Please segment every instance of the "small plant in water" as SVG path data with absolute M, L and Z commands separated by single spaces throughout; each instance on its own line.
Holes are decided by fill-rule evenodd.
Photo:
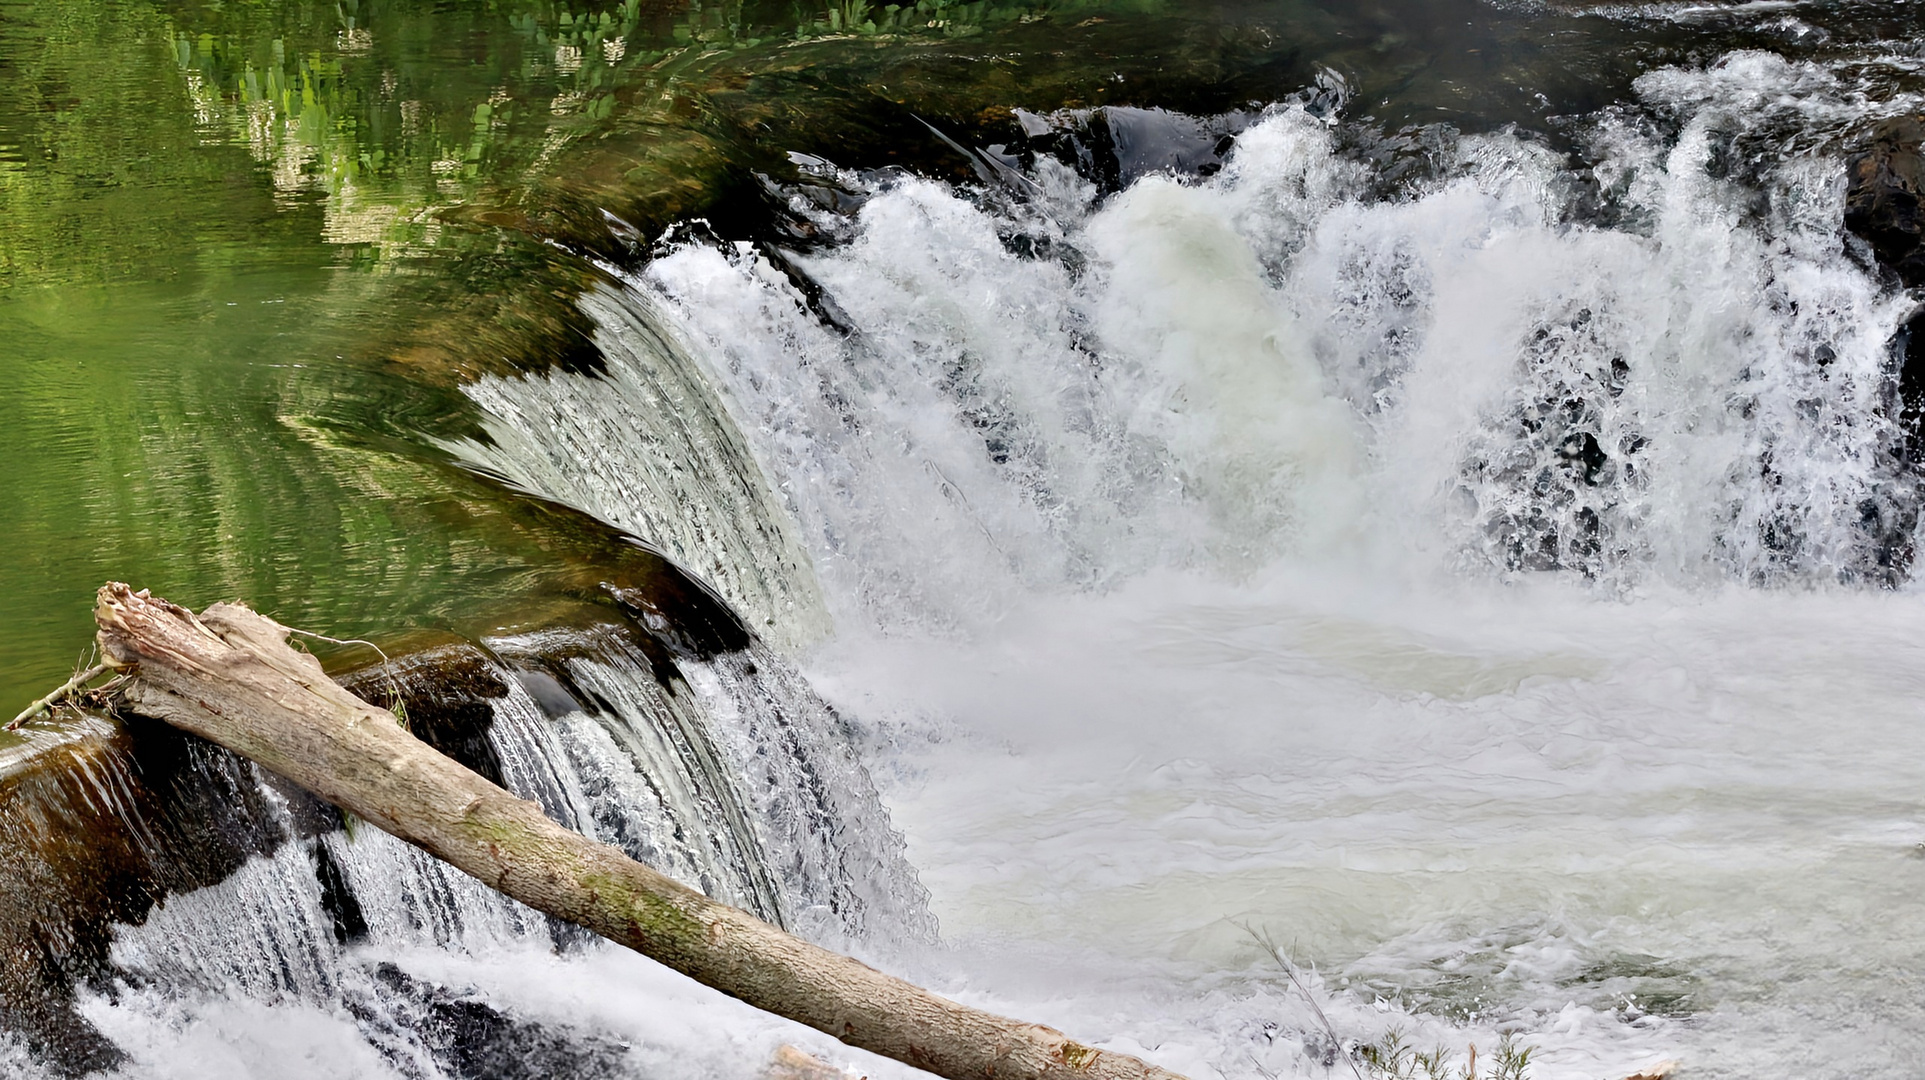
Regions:
M 827 14 L 831 29 L 838 31 L 855 31 L 863 29 L 870 23 L 870 4 L 865 0 L 829 0 Z M 871 23 L 867 28 L 873 30 Z
M 1413 1053 L 1412 1060 L 1415 1067 L 1421 1070 L 1425 1080 L 1450 1080 L 1449 1063 L 1450 1053 L 1445 1047 L 1436 1047 L 1426 1053 Z
M 1415 1065 L 1413 1049 L 1406 1043 L 1401 1028 L 1393 1027 L 1376 1041 L 1358 1048 L 1358 1054 L 1373 1074 L 1405 1080 L 1415 1077 Z
M 1535 1048 L 1519 1046 L 1512 1034 L 1508 1033 L 1501 1036 L 1496 1052 L 1492 1080 L 1526 1080 L 1530 1060 Z
M 1452 1051 L 1442 1045 L 1421 1053 L 1408 1043 L 1401 1028 L 1392 1028 L 1374 1042 L 1357 1048 L 1357 1055 L 1371 1075 L 1389 1080 L 1527 1080 L 1533 1048 L 1520 1045 L 1512 1034 L 1501 1035 L 1487 1071 L 1479 1071 L 1479 1052 L 1474 1044 L 1469 1047 L 1465 1062 L 1460 1068 L 1452 1070 Z
M 1401 1027 L 1392 1027 L 1371 1044 L 1345 1044 L 1299 974 L 1295 964 L 1267 933 L 1245 924 L 1242 928 L 1281 966 L 1294 987 L 1303 995 L 1334 1046 L 1355 1045 L 1355 1050 L 1343 1056 L 1359 1080 L 1364 1080 L 1358 1062 L 1373 1076 L 1396 1080 L 1527 1080 L 1533 1048 L 1520 1046 L 1512 1033 L 1502 1033 L 1488 1072 L 1479 1073 L 1476 1044 L 1469 1045 L 1465 1066 L 1455 1072 L 1451 1071 L 1452 1051 L 1441 1045 L 1420 1053 L 1406 1039 Z

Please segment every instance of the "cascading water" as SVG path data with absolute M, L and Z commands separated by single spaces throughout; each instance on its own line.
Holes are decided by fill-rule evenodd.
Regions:
M 1720 148 L 1803 112 L 1823 113 L 1838 86 L 1771 55 L 1735 56 L 1710 73 L 1658 72 L 1641 83 L 1654 109 L 1679 112 L 1682 130 L 1667 137 L 1628 117 L 1603 117 L 1587 135 L 1600 156 L 1580 177 L 1545 147 L 1508 135 L 1457 138 L 1434 177 L 1389 200 L 1357 198 L 1368 179 L 1315 116 L 1289 109 L 1244 132 L 1222 173 L 1197 184 L 1151 175 L 1108 202 L 1046 157 L 1024 202 L 968 196 L 932 182 L 843 179 L 867 198 L 848 245 L 798 262 L 854 324 L 848 336 L 823 326 L 754 250 L 687 245 L 651 265 L 640 287 L 668 296 L 717 357 L 716 370 L 812 540 L 836 597 L 862 597 L 866 622 L 902 620 L 905 599 L 951 613 L 976 603 L 985 574 L 1041 587 L 1106 581 L 1150 565 L 1253 565 L 1374 545 L 1379 562 L 1406 568 L 1410 558 L 1508 572 L 1564 569 L 1628 589 L 1646 581 L 1904 581 L 1918 514 L 1897 426 L 1890 341 L 1911 309 L 1841 242 L 1842 172 L 1836 160 L 1802 158 L 1747 181 L 1716 177 Z M 935 519 L 973 558 L 902 541 Z M 1746 108 L 1742 96 L 1790 86 L 1799 94 Z
M 803 555 L 734 426 L 718 411 L 697 367 L 674 337 L 666 335 L 650 299 L 635 293 L 594 292 L 583 299 L 583 308 L 600 329 L 595 344 L 607 361 L 605 377 L 591 380 L 561 372 L 479 380 L 465 389 L 483 410 L 485 439 L 454 442 L 447 447 L 476 467 L 522 489 L 574 507 L 649 541 L 702 576 L 764 635 L 780 640 L 807 640 L 821 633 L 821 605 Z
M 595 606 L 596 618 L 414 653 L 357 678 L 371 699 L 402 698 L 415 732 L 565 823 L 784 926 L 971 1001 L 1209 1077 L 1335 1076 L 1397 1037 L 1458 1069 L 1505 1033 L 1536 1049 L 1531 1077 L 1614 1080 L 1665 1056 L 1706 1077 L 1909 1077 L 1923 1049 L 1920 801 L 1919 378 L 1897 355 L 1925 326 L 1869 244 L 1842 230 L 1847 156 L 1874 121 L 1924 108 L 1911 4 L 1643 4 L 1580 14 L 1456 4 L 1078 4 L 883 5 L 877 27 L 796 9 L 776 40 L 751 5 L 694 5 L 672 42 L 646 36 L 680 4 L 477 6 L 342 5 L 336 13 L 193 4 L 131 18 L 121 5 L 24 5 L 0 40 L 23 109 L 0 108 L 0 155 L 26 242 L 1 250 L 9 331 L 36 359 L 19 444 L 31 507 L 77 511 L 24 561 L 70 546 L 194 548 L 197 588 L 352 618 L 446 627 L 475 600 Z M 225 754 L 138 719 L 33 729 L 0 778 L 0 1074 L 208 1077 L 747 1077 L 785 1040 L 879 1078 L 913 1075 L 747 1009 L 515 904 Z M 622 574 L 632 547 L 388 444 L 417 420 L 473 471 L 606 522 L 686 566 L 741 616 L 705 645 Z M 473 349 L 376 347 L 406 386 L 360 376 L 356 333 L 308 335 L 313 311 L 355 323 L 417 269 L 445 287 L 419 339 L 482 330 Z M 1014 141 L 973 150 L 936 133 L 896 162 L 948 146 L 975 184 L 797 155 L 751 190 L 780 139 L 878 164 L 923 107 Z M 14 289 L 21 267 L 60 284 L 81 260 L 108 274 L 67 315 L 128 303 L 149 366 L 128 366 L 126 341 L 53 334 L 59 290 Z M 593 199 L 639 220 L 714 199 L 715 225 L 680 225 L 576 294 L 585 250 L 614 252 Z M 126 290 L 118 273 L 179 274 L 166 234 L 246 240 L 192 261 L 198 292 Z M 161 340 L 229 309 L 231 378 L 173 370 L 207 351 Z M 275 271 L 256 211 L 344 246 Z M 239 200 L 223 131 L 242 137 L 272 211 Z M 16 615 L 95 570 L 9 577 Z M 163 117 L 184 84 L 194 116 L 147 151 L 120 136 Z M 1203 117 L 1150 108 L 1013 109 L 1106 97 L 1240 110 Z M 164 92 L 118 100 L 162 41 Z M 424 384 L 475 370 L 464 418 Z M 165 164 L 145 201 L 96 198 Z M 228 447 L 208 423 L 272 429 Z M 318 274 L 345 307 L 300 302 Z M 170 217 L 177 208 L 233 204 L 232 217 Z M 119 454 L 128 430 L 170 452 Z
M 306 1076 L 433 1078 L 650 1075 L 702 1062 L 718 1074 L 752 1066 L 728 1040 L 704 1046 L 717 1031 L 742 1029 L 741 1011 L 674 985 L 676 977 L 524 907 L 370 826 L 342 825 L 335 813 L 222 753 L 194 747 L 204 764 L 176 771 L 171 783 L 238 793 L 234 822 L 208 825 L 223 837 L 247 837 L 215 884 L 173 890 L 116 927 L 97 966 L 71 965 L 78 1015 L 113 1046 L 104 1059 L 129 1076 L 253 1076 L 291 1055 Z M 663 642 L 613 624 L 582 631 L 556 630 L 422 652 L 356 675 L 353 685 L 375 697 L 400 693 L 417 734 L 544 808 L 553 818 L 794 931 L 848 949 L 924 940 L 932 933 L 920 891 L 837 719 L 765 645 L 711 655 L 651 655 Z M 137 760 L 114 752 L 82 777 L 81 803 L 134 836 L 134 848 L 156 866 L 176 867 L 175 844 L 140 833 L 154 809 L 113 793 L 138 774 Z M 644 1013 L 610 1027 L 570 997 L 575 979 L 621 979 L 627 990 L 607 996 L 609 1009 L 636 995 L 661 999 L 673 1020 Z M 49 882 L 45 895 L 73 894 Z
M 1849 69 L 1743 53 L 1641 77 L 1634 100 L 1575 125 L 1569 152 L 1517 133 L 1418 132 L 1397 145 L 1332 115 L 1329 87 L 1295 105 L 1208 122 L 1135 113 L 1116 121 L 1200 144 L 1174 156 L 1136 153 L 1112 136 L 1099 169 L 1084 137 L 1101 114 L 1019 115 L 1025 143 L 976 153 L 981 188 L 797 159 L 803 181 L 779 191 L 806 251 L 669 237 L 616 301 L 590 301 L 605 333 L 630 316 L 650 322 L 654 353 L 605 349 L 609 372 L 476 383 L 495 444 L 455 446 L 477 466 L 620 523 L 666 512 L 630 481 L 662 469 L 662 448 L 599 418 L 666 357 L 695 357 L 770 487 L 741 504 L 751 519 L 775 504 L 812 566 L 837 633 L 807 659 L 812 681 L 854 718 L 952 946 L 947 975 L 992 1004 L 1154 1055 L 1195 1075 L 1332 1075 L 1341 1051 L 1257 937 L 1317 968 L 1300 976 L 1344 1040 L 1461 1049 L 1511 1031 L 1537 1047 L 1535 1077 L 1601 1077 L 1674 1055 L 1705 1075 L 1908 1076 L 1920 1036 L 1916 761 L 1921 618 L 1912 593 L 1920 492 L 1900 414 L 1894 338 L 1916 307 L 1841 229 L 1845 129 L 1922 103 L 1867 97 Z M 572 455 L 505 450 L 539 442 L 573 445 Z

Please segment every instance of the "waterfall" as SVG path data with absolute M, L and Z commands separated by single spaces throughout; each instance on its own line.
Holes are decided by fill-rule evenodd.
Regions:
M 1533 1039 L 1541 1077 L 1619 1076 L 1663 1055 L 1706 1061 L 1711 1075 L 1904 1075 L 1880 1055 L 1904 1026 L 1883 988 L 1914 985 L 1917 949 L 1885 927 L 1910 880 L 1893 868 L 1919 835 L 1900 759 L 1917 751 L 1917 433 L 1901 415 L 1900 333 L 1918 305 L 1841 226 L 1851 133 L 1925 101 L 1867 87 L 1862 69 L 1741 50 L 1705 66 L 1651 70 L 1625 102 L 1538 133 L 1424 127 L 1389 133 L 1345 116 L 1341 81 L 1262 111 L 1199 119 L 1137 110 L 1018 113 L 1019 139 L 968 152 L 978 184 L 794 158 L 796 177 L 770 184 L 786 246 L 674 230 L 586 303 L 648 321 L 654 351 L 604 349 L 606 371 L 486 380 L 469 388 L 497 441 L 567 440 L 573 456 L 453 446 L 473 466 L 620 524 L 673 513 L 634 481 L 677 460 L 644 417 L 602 420 L 669 353 L 756 466 L 751 474 L 836 632 L 806 622 L 777 634 L 857 729 L 970 985 L 1074 1019 L 1079 1031 L 1207 1075 L 1329 1075 L 1347 1038 L 1488 1049 L 1500 1028 Z M 1318 970 L 1288 981 L 1251 932 L 1267 932 Z
M 583 510 L 654 545 L 720 592 L 763 635 L 779 642 L 811 640 L 827 630 L 808 561 L 736 427 L 717 403 L 695 362 L 658 313 L 651 297 L 628 290 L 598 290 L 583 296 L 582 308 L 598 328 L 594 343 L 605 361 L 599 378 L 558 370 L 509 378 L 487 376 L 464 388 L 481 408 L 484 439 L 462 439 L 443 444 L 456 456 L 524 491 Z
M 819 604 L 850 626 L 898 629 L 979 624 L 1032 590 L 1102 589 L 1162 566 L 1243 574 L 1286 557 L 1503 577 L 1553 571 L 1620 592 L 1651 584 L 1907 582 L 1920 501 L 1898 417 L 1892 341 L 1912 309 L 1843 239 L 1838 160 L 1802 156 L 1728 176 L 1730 148 L 1771 138 L 1790 113 L 1828 116 L 1847 92 L 1821 70 L 1766 54 L 1737 54 L 1706 72 L 1658 71 L 1638 84 L 1651 109 L 1680 123 L 1670 135 L 1620 114 L 1599 115 L 1584 133 L 1584 167 L 1522 135 L 1446 136 L 1387 196 L 1329 118 L 1299 104 L 1207 124 L 1166 116 L 1176 133 L 1237 131 L 1220 172 L 1190 181 L 1150 172 L 1112 194 L 1077 172 L 1087 114 L 1027 118 L 1037 147 L 1021 180 L 974 191 L 898 174 L 860 174 L 817 162 L 812 183 L 846 192 L 829 210 L 797 194 L 794 212 L 833 243 L 782 256 L 762 246 L 675 239 L 642 272 L 583 301 L 604 330 L 605 372 L 483 379 L 469 387 L 494 442 L 450 444 L 468 462 L 660 543 L 793 643 L 820 636 Z M 662 417 L 694 413 L 713 428 L 667 438 Z M 694 495 L 659 478 L 687 469 Z
M 1730 144 L 1765 138 L 1786 110 L 1833 110 L 1839 87 L 1774 55 L 1740 54 L 1706 73 L 1658 72 L 1639 84 L 1653 107 L 1682 117 L 1674 137 L 1607 114 L 1584 134 L 1594 158 L 1576 172 L 1564 156 L 1517 134 L 1453 137 L 1430 172 L 1386 197 L 1326 119 L 1292 105 L 1242 129 L 1220 173 L 1188 182 L 1152 174 L 1107 199 L 1053 157 L 1039 154 L 1023 198 L 902 177 L 834 173 L 830 181 L 859 192 L 860 210 L 819 228 L 850 237 L 789 263 L 844 314 L 846 329 L 823 324 L 811 299 L 752 246 L 681 243 L 634 280 L 703 351 L 808 541 L 837 613 L 869 625 L 952 621 L 1028 589 L 1089 588 L 1160 566 L 1247 567 L 1278 559 L 1363 558 L 1405 571 L 1415 562 L 1499 577 L 1553 570 L 1621 590 L 1647 582 L 1906 582 L 1918 523 L 1918 495 L 1897 422 L 1893 338 L 1912 308 L 1843 242 L 1841 163 L 1809 156 L 1759 164 L 1756 177 L 1724 176 Z M 1790 85 L 1804 95 L 1745 107 L 1743 93 Z
M 1921 484 L 1895 346 L 1919 306 L 1842 227 L 1844 150 L 1852 125 L 1925 107 L 1917 96 L 1872 97 L 1847 68 L 1739 51 L 1708 65 L 1649 71 L 1625 102 L 1539 133 L 1375 128 L 1333 74 L 1288 102 L 1211 118 L 1132 108 L 1017 114 L 1013 142 L 968 150 L 975 184 L 794 156 L 795 176 L 767 181 L 785 246 L 677 228 L 581 296 L 599 360 L 468 383 L 481 432 L 437 444 L 478 473 L 596 517 L 687 568 L 748 624 L 726 648 L 693 648 L 642 598 L 608 585 L 609 621 L 423 650 L 355 678 L 362 693 L 401 698 L 417 734 L 582 832 L 814 941 L 915 966 L 943 918 L 942 989 L 1203 1075 L 1329 1075 L 1356 1045 L 1407 1033 L 1449 1050 L 1516 1032 L 1537 1041 L 1542 1078 L 1613 1076 L 1682 1044 L 1728 1076 L 1837 1064 L 1837 1076 L 1895 1075 L 1874 1037 L 1917 1028 L 1916 761 L 1925 617 L 1915 611 Z M 192 1060 L 241 1077 L 298 1054 L 312 1076 L 743 1075 L 785 1029 L 516 904 L 232 757 L 139 721 L 42 739 L 31 762 L 3 762 L 0 931 L 8 942 L 0 1065 L 31 1054 L 70 1074 L 170 1075 Z
M 21 855 L 71 837 L 104 836 L 107 862 L 137 864 L 145 896 L 89 899 L 87 860 L 50 861 L 9 899 L 32 899 L 72 926 L 73 961 L 15 975 L 48 1008 L 71 996 L 78 1013 L 14 1019 L 51 1061 L 72 1069 L 119 1060 L 137 1076 L 174 1067 L 209 1027 L 243 1046 L 283 1017 L 317 1040 L 315 1054 L 340 1056 L 342 1075 L 393 1075 L 414 1078 L 631 1074 L 649 1054 L 580 1024 L 523 1016 L 474 989 L 418 976 L 408 966 L 425 951 L 492 962 L 521 953 L 591 956 L 606 947 L 577 929 L 537 913 L 370 826 L 355 824 L 244 761 L 141 722 L 130 741 L 106 726 L 70 736 L 67 768 L 42 760 L 22 781 L 65 785 L 69 795 L 15 792 L 15 805 L 39 816 L 9 815 L 9 852 Z M 632 625 L 613 623 L 427 649 L 352 675 L 350 685 L 377 699 L 399 692 L 414 733 L 541 807 L 552 817 L 713 895 L 830 946 L 867 950 L 926 940 L 934 933 L 919 887 L 838 719 L 767 645 L 707 655 L 650 656 L 652 639 Z M 226 850 L 202 867 L 180 850 L 200 835 Z M 171 802 L 182 795 L 224 806 L 206 821 Z

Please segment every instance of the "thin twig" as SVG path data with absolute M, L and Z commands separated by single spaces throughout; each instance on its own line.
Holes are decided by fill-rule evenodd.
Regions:
M 1364 1080 L 1353 1057 L 1343 1050 L 1343 1043 L 1331 1022 L 1299 975 L 1295 965 L 1266 932 L 1260 932 L 1250 925 L 1246 924 L 1242 927 L 1278 962 L 1291 982 L 1303 996 L 1334 1045 L 1338 1048 L 1357 1080 Z
M 383 674 L 389 693 L 389 708 L 403 728 L 410 728 L 399 684 L 395 676 L 391 659 L 380 647 L 364 639 L 341 639 L 288 626 L 287 633 L 345 646 L 359 645 L 372 650 L 382 658 Z
M 108 664 L 98 664 L 79 673 L 52 692 L 34 702 L 5 726 L 4 730 L 10 731 L 15 730 L 21 725 L 95 678 L 109 670 Z
M 286 627 L 288 633 L 344 646 L 359 645 L 372 650 L 381 657 L 383 674 L 388 685 L 389 697 L 389 708 L 402 728 L 410 729 L 405 704 L 402 699 L 398 682 L 395 677 L 392 662 L 385 652 L 377 645 L 364 639 L 341 639 L 318 633 L 291 627 Z M 340 811 L 344 833 L 349 843 L 355 842 L 358 820 L 354 814 L 344 809 Z
M 358 645 L 366 647 L 379 654 L 384 663 L 391 663 L 390 659 L 382 649 L 370 641 L 362 639 L 341 639 L 318 633 L 291 627 L 286 627 L 288 633 L 319 640 L 339 645 Z

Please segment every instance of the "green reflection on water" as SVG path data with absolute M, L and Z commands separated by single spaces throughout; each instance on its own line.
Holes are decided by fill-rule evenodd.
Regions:
M 429 314 L 408 306 L 408 276 L 389 273 L 405 256 L 459 258 L 477 238 L 440 245 L 442 227 L 426 212 L 504 171 L 525 170 L 578 116 L 552 105 L 558 76 L 526 63 L 528 33 L 496 5 L 417 13 L 398 5 L 240 4 L 174 7 L 106 0 L 100 3 L 0 3 L 0 442 L 0 495 L 11 538 L 0 565 L 0 708 L 27 701 L 59 679 L 87 644 L 92 589 L 108 577 L 130 580 L 190 604 L 242 597 L 290 622 L 354 637 L 428 627 L 481 630 L 515 600 L 570 591 L 581 558 L 619 567 L 626 557 L 596 530 L 522 504 L 420 451 L 408 432 L 460 423 L 453 393 L 399 377 L 371 356 L 370 343 Z M 500 285 L 541 264 L 537 244 L 487 237 Z M 519 126 L 512 101 L 540 101 L 539 118 Z

